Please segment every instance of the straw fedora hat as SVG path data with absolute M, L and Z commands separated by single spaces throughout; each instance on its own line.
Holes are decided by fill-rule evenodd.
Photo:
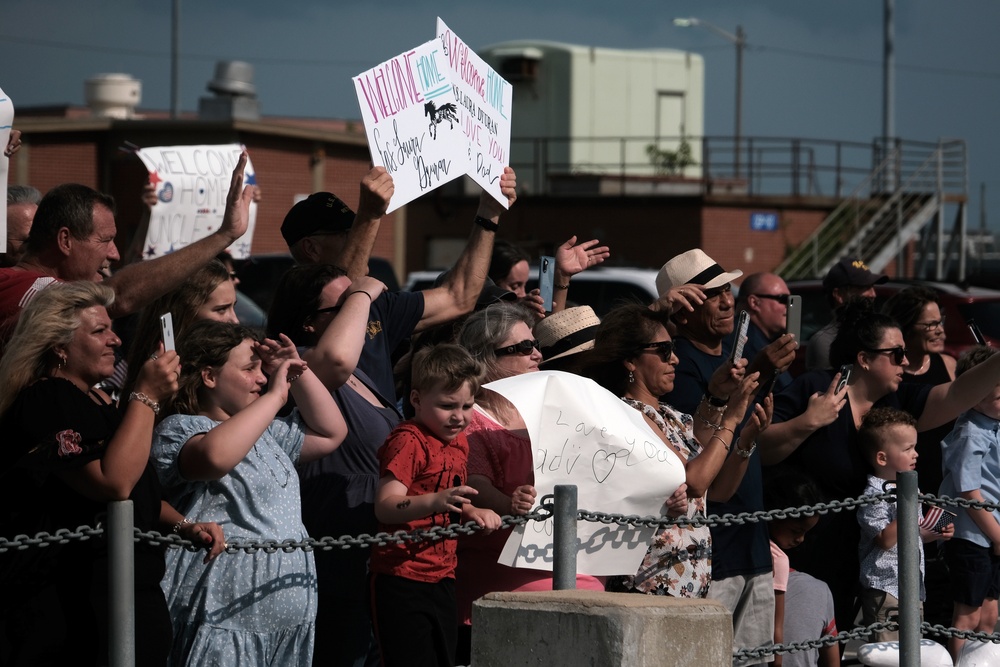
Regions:
M 689 283 L 701 285 L 706 289 L 710 289 L 724 285 L 743 275 L 741 270 L 727 272 L 700 248 L 695 248 L 674 257 L 664 264 L 658 273 L 655 281 L 658 293 L 661 297 L 672 288 Z
M 590 306 L 580 306 L 567 309 L 547 316 L 535 325 L 533 332 L 539 344 L 543 357 L 543 363 L 588 350 L 593 349 L 596 330 L 601 321 Z

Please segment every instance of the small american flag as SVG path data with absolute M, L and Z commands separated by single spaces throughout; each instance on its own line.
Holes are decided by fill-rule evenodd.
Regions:
M 937 506 L 929 506 L 926 511 L 923 519 L 919 525 L 922 529 L 931 531 L 941 533 L 946 526 L 950 525 L 954 521 L 956 514 Z

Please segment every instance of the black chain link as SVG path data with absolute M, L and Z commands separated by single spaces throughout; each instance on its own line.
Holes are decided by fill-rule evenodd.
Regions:
M 867 641 L 873 632 L 898 630 L 898 624 L 893 621 L 885 623 L 875 623 L 871 625 L 839 633 L 835 636 L 827 635 L 816 639 L 799 642 L 758 647 L 751 649 L 742 649 L 733 653 L 734 661 L 742 661 L 748 659 L 758 659 L 780 653 L 793 653 L 806 650 L 817 649 L 836 644 L 857 640 Z

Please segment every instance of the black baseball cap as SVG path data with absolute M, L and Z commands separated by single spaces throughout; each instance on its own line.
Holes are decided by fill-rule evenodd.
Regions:
M 355 217 L 355 212 L 336 196 L 328 192 L 319 192 L 311 195 L 293 206 L 286 215 L 280 229 L 282 235 L 289 247 L 303 238 L 318 234 L 330 234 L 346 232 L 351 228 Z
M 861 259 L 846 257 L 841 259 L 830 268 L 823 280 L 823 287 L 827 290 L 852 286 L 867 288 L 877 284 L 885 283 L 888 279 L 886 275 L 873 273 Z

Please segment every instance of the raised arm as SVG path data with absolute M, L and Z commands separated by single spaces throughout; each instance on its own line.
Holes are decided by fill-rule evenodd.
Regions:
M 115 290 L 116 296 L 115 302 L 109 309 L 109 314 L 114 318 L 135 312 L 160 296 L 178 287 L 196 270 L 207 263 L 239 238 L 247 231 L 249 220 L 249 208 L 254 192 L 253 186 L 243 187 L 243 173 L 248 157 L 245 150 L 241 155 L 232 176 L 224 217 L 220 228 L 208 236 L 162 257 L 125 266 L 104 282 Z
M 1000 355 L 995 355 L 968 370 L 952 382 L 934 386 L 930 391 L 924 410 L 917 422 L 917 431 L 923 431 L 951 421 L 983 399 L 997 386 L 1000 375 Z
M 353 281 L 368 274 L 368 264 L 380 226 L 381 219 L 385 214 L 394 190 L 394 184 L 391 176 L 382 166 L 372 167 L 361 181 L 359 203 L 354 221 L 349 231 L 345 245 L 338 258 L 336 264 L 344 269 Z
M 441 286 L 423 292 L 425 301 L 423 316 L 416 328 L 416 332 L 449 321 L 472 311 L 485 282 L 491 258 L 496 229 L 487 229 L 480 224 L 476 224 L 465 249 Z M 477 218 L 483 218 L 491 226 L 497 224 L 503 208 L 493 197 L 484 191 L 481 195 Z M 516 199 L 516 177 L 512 168 L 505 167 L 501 180 L 501 188 L 511 207 Z
M 328 390 L 332 391 L 343 385 L 355 370 L 363 348 L 371 304 L 385 291 L 386 287 L 382 282 L 372 277 L 362 276 L 347 289 L 341 303 L 341 309 L 323 333 L 315 347 L 305 353 L 304 358 Z
M 761 448 L 761 460 L 764 465 L 774 465 L 784 460 L 796 450 L 812 433 L 834 422 L 846 401 L 847 387 L 835 392 L 841 376 L 837 372 L 827 391 L 814 393 L 809 399 L 807 408 L 802 414 L 783 422 L 771 424 L 769 428 L 759 436 L 758 441 Z
M 552 313 L 558 312 L 565 309 L 569 284 L 572 277 L 581 272 L 606 260 L 610 254 L 608 246 L 599 246 L 599 240 L 595 239 L 585 242 L 578 243 L 575 235 L 557 248 L 555 252 L 556 266 Z
M 177 389 L 177 379 L 180 369 L 180 363 L 176 352 L 162 352 L 162 345 L 159 353 L 145 361 L 135 385 L 135 399 L 129 400 L 123 419 L 108 444 L 103 456 L 78 470 L 60 473 L 60 478 L 84 496 L 100 502 L 127 500 L 143 472 L 149 459 L 154 423 L 156 414 L 149 403 L 158 404 L 170 397 Z

